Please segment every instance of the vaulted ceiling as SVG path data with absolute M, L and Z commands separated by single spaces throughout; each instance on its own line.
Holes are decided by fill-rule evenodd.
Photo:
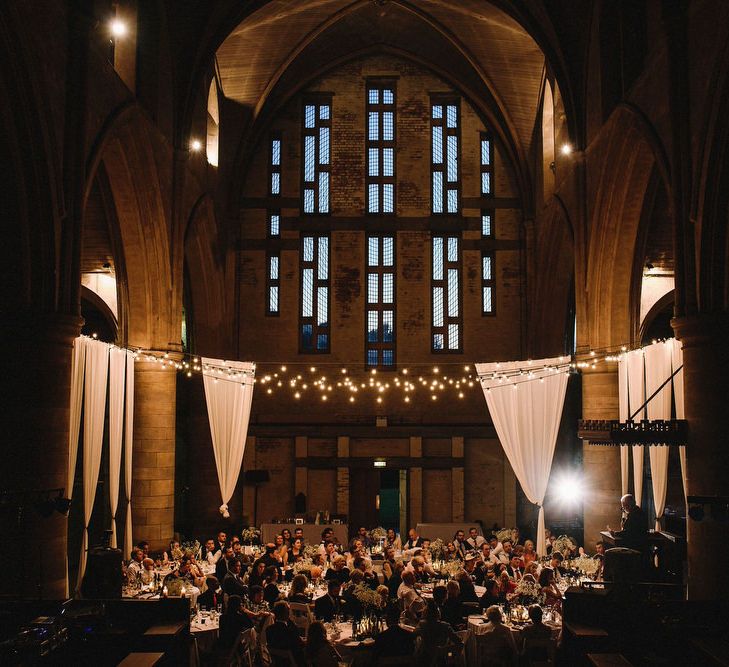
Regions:
M 454 82 L 500 129 L 504 140 L 511 145 L 514 158 L 524 166 L 531 146 L 545 63 L 545 56 L 535 41 L 519 23 L 494 4 L 480 0 L 309 0 L 271 0 L 252 12 L 230 33 L 217 50 L 217 63 L 223 94 L 250 109 L 254 120 L 271 106 L 283 101 L 292 91 L 332 64 L 377 48 L 412 57 Z

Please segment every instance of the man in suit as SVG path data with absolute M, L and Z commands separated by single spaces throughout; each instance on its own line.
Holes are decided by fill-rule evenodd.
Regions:
M 211 575 L 206 578 L 206 590 L 197 598 L 197 604 L 201 607 L 212 609 L 216 608 L 219 604 L 223 605 L 223 593 L 216 577 Z
M 216 562 L 215 574 L 218 581 L 223 581 L 228 572 L 230 564 L 235 560 L 233 548 L 228 546 L 223 552 L 223 556 Z
M 327 622 L 331 622 L 335 616 L 342 613 L 343 601 L 340 596 L 341 586 L 338 580 L 329 580 L 327 587 L 327 595 L 323 596 L 316 600 L 314 607 L 314 614 L 316 618 Z
M 281 651 L 290 651 L 297 665 L 303 667 L 306 663 L 302 642 L 297 629 L 290 620 L 290 608 L 287 602 L 279 601 L 273 606 L 274 622 L 266 630 L 266 643 L 269 649 L 273 649 Z M 277 667 L 289 667 L 289 663 L 281 657 L 273 656 L 273 664 Z
M 456 553 L 458 557 L 462 560 L 465 558 L 465 554 L 468 549 L 466 542 L 465 534 L 463 530 L 458 530 L 455 535 L 453 542 L 456 549 Z
M 469 530 L 469 538 L 466 539 L 467 549 L 475 551 L 479 551 L 481 546 L 485 541 L 484 537 L 478 534 L 478 529 L 472 526 Z
M 228 572 L 223 579 L 222 586 L 223 592 L 228 595 L 236 595 L 243 597 L 247 595 L 248 587 L 244 585 L 240 575 L 241 575 L 242 566 L 240 561 L 234 558 L 230 562 Z
M 408 539 L 404 545 L 402 549 L 409 550 L 422 547 L 423 539 L 420 537 L 415 529 L 410 529 L 408 533 Z
M 341 585 L 348 581 L 350 576 L 350 572 L 346 566 L 346 560 L 347 559 L 340 555 L 334 558 L 332 565 L 327 571 L 325 578 L 329 581 L 335 580 L 339 582 Z
M 619 546 L 630 548 L 640 551 L 645 551 L 647 538 L 647 524 L 645 515 L 641 508 L 637 505 L 633 495 L 627 494 L 621 498 L 622 517 L 620 531 L 611 531 L 612 536 L 621 540 Z
M 517 556 L 513 556 L 511 559 L 510 564 L 506 566 L 506 570 L 512 579 L 517 582 L 523 578 L 524 570 L 523 563 L 521 559 Z
M 413 633 L 403 629 L 399 625 L 400 612 L 396 605 L 392 605 L 387 609 L 386 621 L 388 629 L 380 633 L 376 638 L 373 653 L 373 664 L 377 665 L 380 659 L 395 657 L 403 657 L 412 656 L 414 651 L 414 640 Z

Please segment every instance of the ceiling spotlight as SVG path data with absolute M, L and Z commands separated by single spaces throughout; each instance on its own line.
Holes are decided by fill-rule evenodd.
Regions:
M 127 26 L 125 22 L 117 18 L 111 20 L 109 26 L 110 31 L 113 38 L 116 39 L 122 38 L 126 36 L 128 32 Z
M 191 142 L 190 147 L 193 152 L 200 152 L 202 149 L 202 144 L 200 140 L 196 139 L 195 139 Z
M 573 149 L 572 148 L 571 144 L 567 143 L 566 143 L 561 146 L 561 153 L 566 156 L 571 154 Z

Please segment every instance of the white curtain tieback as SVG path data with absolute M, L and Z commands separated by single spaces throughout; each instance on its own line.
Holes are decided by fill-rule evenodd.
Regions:
M 224 503 L 220 506 L 219 510 L 223 518 L 229 518 L 230 516 L 228 509 L 228 505 Z

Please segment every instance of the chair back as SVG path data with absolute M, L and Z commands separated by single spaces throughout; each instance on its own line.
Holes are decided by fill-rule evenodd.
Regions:
M 303 632 L 303 636 L 306 637 L 308 629 L 311 624 L 313 617 L 311 610 L 308 604 L 291 602 L 289 603 L 290 609 L 290 616 L 291 620 L 297 628 Z
M 297 667 L 295 659 L 292 652 L 288 650 L 276 649 L 269 646 L 268 651 L 274 665 L 281 665 L 286 664 L 292 667 Z
M 217 664 L 221 667 L 225 666 L 248 667 L 253 667 L 253 657 L 252 652 L 254 649 L 254 640 L 253 629 L 248 629 L 239 633 L 229 650 L 223 655 L 219 655 Z
M 523 654 L 526 659 L 526 663 L 531 667 L 553 667 L 556 663 L 556 640 L 552 638 L 529 638 L 525 640 Z
M 448 666 L 453 665 L 459 665 L 463 662 L 461 658 L 464 648 L 464 644 L 447 644 L 444 646 L 437 648 L 437 652 L 435 664 Z

